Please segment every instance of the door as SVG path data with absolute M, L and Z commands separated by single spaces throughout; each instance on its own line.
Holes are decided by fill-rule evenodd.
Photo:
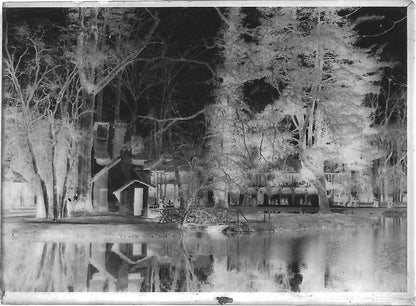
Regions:
M 108 199 L 107 201 L 108 193 L 108 189 L 100 189 L 99 199 L 99 203 L 100 211 L 107 212 L 108 210 Z
M 134 188 L 134 216 L 140 216 L 142 215 L 143 203 L 143 188 Z
M 265 193 L 264 196 L 263 205 L 265 206 L 269 206 L 269 198 L 268 194 Z

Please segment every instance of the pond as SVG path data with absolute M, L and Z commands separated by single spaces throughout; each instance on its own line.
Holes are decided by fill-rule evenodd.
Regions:
M 366 292 L 383 291 L 393 292 L 406 291 L 406 218 L 380 218 L 380 227 L 359 230 L 315 231 L 291 233 L 256 234 L 232 236 L 216 235 L 212 236 L 202 232 L 188 232 L 176 240 L 134 241 L 127 243 L 100 243 L 32 242 L 8 238 L 4 238 L 3 277 L 6 291 L 43 291 L 105 292 L 128 291 L 132 292 L 173 291 L 185 292 L 190 291 L 216 292 L 233 291 L 301 292 L 332 291 L 362 291 Z

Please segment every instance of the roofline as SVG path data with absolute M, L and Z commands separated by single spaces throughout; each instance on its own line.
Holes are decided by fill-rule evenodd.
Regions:
M 137 179 L 135 179 L 125 184 L 116 190 L 112 192 L 117 198 L 120 202 L 120 193 L 125 189 L 131 185 L 136 182 L 140 183 L 149 187 L 156 187 L 152 185 L 150 185 L 144 182 Z
M 112 193 L 120 192 L 135 182 L 137 182 L 147 186 L 148 187 L 154 187 L 152 188 L 156 187 L 152 185 L 144 182 L 138 179 L 134 179 L 132 180 L 120 187 Z
M 109 164 L 103 168 L 97 173 L 92 177 L 91 183 L 95 182 L 99 177 L 108 171 L 113 167 L 118 164 L 121 160 L 121 157 L 119 157 L 115 159 Z

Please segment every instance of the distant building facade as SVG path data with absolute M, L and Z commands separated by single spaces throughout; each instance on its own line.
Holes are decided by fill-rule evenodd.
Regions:
M 26 179 L 19 173 L 11 170 L 5 170 L 2 176 L 2 197 L 1 201 L 3 210 L 14 210 L 26 208 L 31 208 L 35 209 L 37 205 L 39 199 L 42 199 L 33 187 L 34 182 L 30 182 Z
M 209 178 L 203 183 L 198 181 L 201 176 L 197 167 L 191 169 L 189 165 L 174 159 L 169 155 L 163 155 L 157 160 L 148 161 L 144 156 L 144 143 L 140 136 L 128 136 L 127 127 L 122 121 L 112 126 L 104 121 L 95 123 L 94 151 L 93 200 L 94 210 L 98 212 L 120 212 L 140 216 L 147 216 L 149 209 L 159 209 L 167 206 L 179 208 L 182 191 L 182 198 L 192 199 L 192 205 L 204 207 L 210 207 L 215 206 L 215 190 L 211 187 Z M 300 160 L 289 157 L 288 161 L 292 170 L 278 178 L 279 184 L 275 183 L 275 173 L 265 173 L 249 176 L 249 183 L 244 190 L 233 191 L 225 190 L 226 206 L 318 206 L 318 198 L 316 189 L 306 180 L 302 178 Z M 351 171 L 341 164 L 326 162 L 324 168 L 328 198 L 331 205 L 353 206 L 361 204 L 372 205 L 376 199 L 374 195 L 374 180 L 371 171 Z M 395 182 L 393 177 L 386 176 L 382 192 L 384 196 L 381 201 L 393 200 L 393 195 L 399 183 L 402 191 L 406 181 Z M 399 200 L 405 202 L 407 193 L 402 193 Z

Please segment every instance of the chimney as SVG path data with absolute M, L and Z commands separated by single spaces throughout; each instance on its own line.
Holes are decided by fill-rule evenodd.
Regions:
M 127 128 L 127 124 L 123 122 L 115 122 L 114 127 L 114 135 L 112 143 L 113 143 L 112 150 L 112 157 L 114 158 L 118 157 L 125 144 L 125 140 Z
M 109 128 L 109 123 L 105 122 L 94 122 L 94 157 L 98 165 L 105 166 L 111 161 L 108 150 Z

